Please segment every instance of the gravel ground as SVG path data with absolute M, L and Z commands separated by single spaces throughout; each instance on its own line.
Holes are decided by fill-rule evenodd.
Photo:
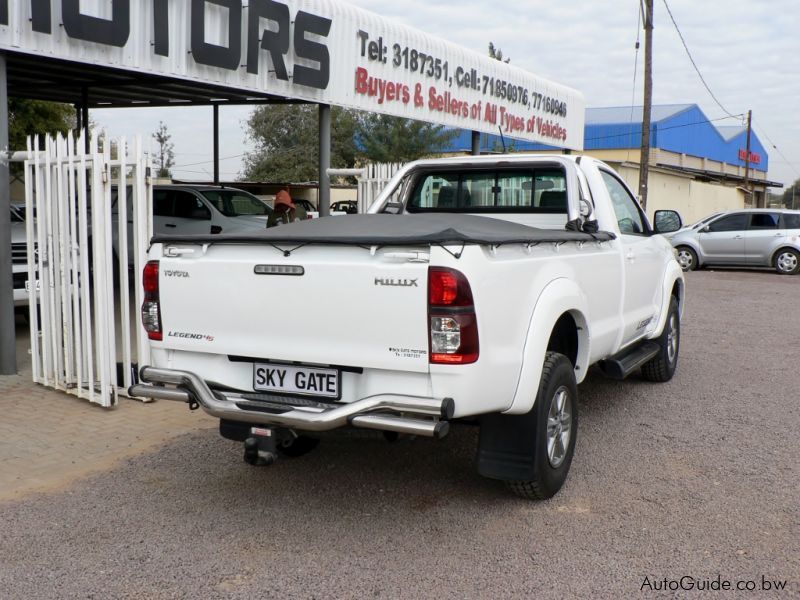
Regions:
M 63 492 L 38 495 L 0 504 L 0 598 L 346 598 L 627 597 L 688 575 L 699 580 L 743 581 L 790 580 L 783 597 L 800 596 L 800 498 L 798 375 L 800 352 L 799 278 L 754 271 L 690 272 L 679 371 L 669 384 L 650 384 L 637 377 L 614 383 L 593 372 L 580 388 L 581 429 L 571 473 L 563 490 L 550 502 L 527 502 L 508 495 L 501 484 L 478 477 L 473 467 L 476 430 L 459 427 L 443 442 L 328 439 L 312 454 L 257 470 L 242 463 L 240 445 L 206 432 L 188 434 L 153 453 L 136 457 L 112 471 L 81 480 Z M 660 592 L 666 597 L 703 595 L 696 591 Z

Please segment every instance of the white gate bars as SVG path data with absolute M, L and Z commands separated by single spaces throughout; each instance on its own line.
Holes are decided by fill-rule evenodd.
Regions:
M 136 365 L 149 363 L 149 351 L 141 325 L 131 326 L 131 309 L 141 305 L 142 290 L 137 284 L 133 306 L 128 274 L 131 266 L 135 275 L 142 272 L 148 242 L 152 233 L 152 193 L 149 158 L 142 150 L 140 138 L 135 139 L 132 153 L 123 137 L 114 143 L 107 137 L 91 137 L 89 154 L 76 152 L 76 147 L 83 150 L 85 142 L 81 136 L 76 142 L 71 133 L 66 137 L 28 138 L 28 158 L 25 162 L 28 262 L 28 280 L 37 284 L 29 286 L 32 372 L 34 381 L 109 407 L 133 382 Z M 131 330 L 135 332 L 135 346 L 132 350 Z
M 362 177 L 358 177 L 358 213 L 365 213 L 372 203 L 386 186 L 396 172 L 400 170 L 404 165 L 399 163 L 390 163 L 382 164 L 367 164 L 363 170 L 367 173 Z

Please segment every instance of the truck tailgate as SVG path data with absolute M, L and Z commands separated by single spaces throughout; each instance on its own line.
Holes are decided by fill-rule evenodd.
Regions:
M 310 246 L 295 250 L 288 256 L 273 246 L 258 245 L 214 244 L 206 247 L 180 243 L 183 255 L 160 258 L 160 295 L 165 348 L 280 361 L 297 361 L 302 363 L 425 372 L 428 365 L 427 262 L 414 260 L 418 252 L 424 256 L 428 247 L 376 250 L 350 246 Z

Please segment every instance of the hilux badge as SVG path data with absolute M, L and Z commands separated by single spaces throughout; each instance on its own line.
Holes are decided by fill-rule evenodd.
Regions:
M 418 287 L 417 278 L 411 279 L 383 278 L 376 277 L 374 280 L 374 286 L 412 287 Z

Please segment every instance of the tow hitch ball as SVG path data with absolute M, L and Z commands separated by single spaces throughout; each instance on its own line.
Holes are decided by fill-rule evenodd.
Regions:
M 268 428 L 256 427 L 252 427 L 250 431 L 250 436 L 244 440 L 244 461 L 250 465 L 259 466 L 264 466 L 271 465 L 276 459 L 276 440 L 274 430 Z

